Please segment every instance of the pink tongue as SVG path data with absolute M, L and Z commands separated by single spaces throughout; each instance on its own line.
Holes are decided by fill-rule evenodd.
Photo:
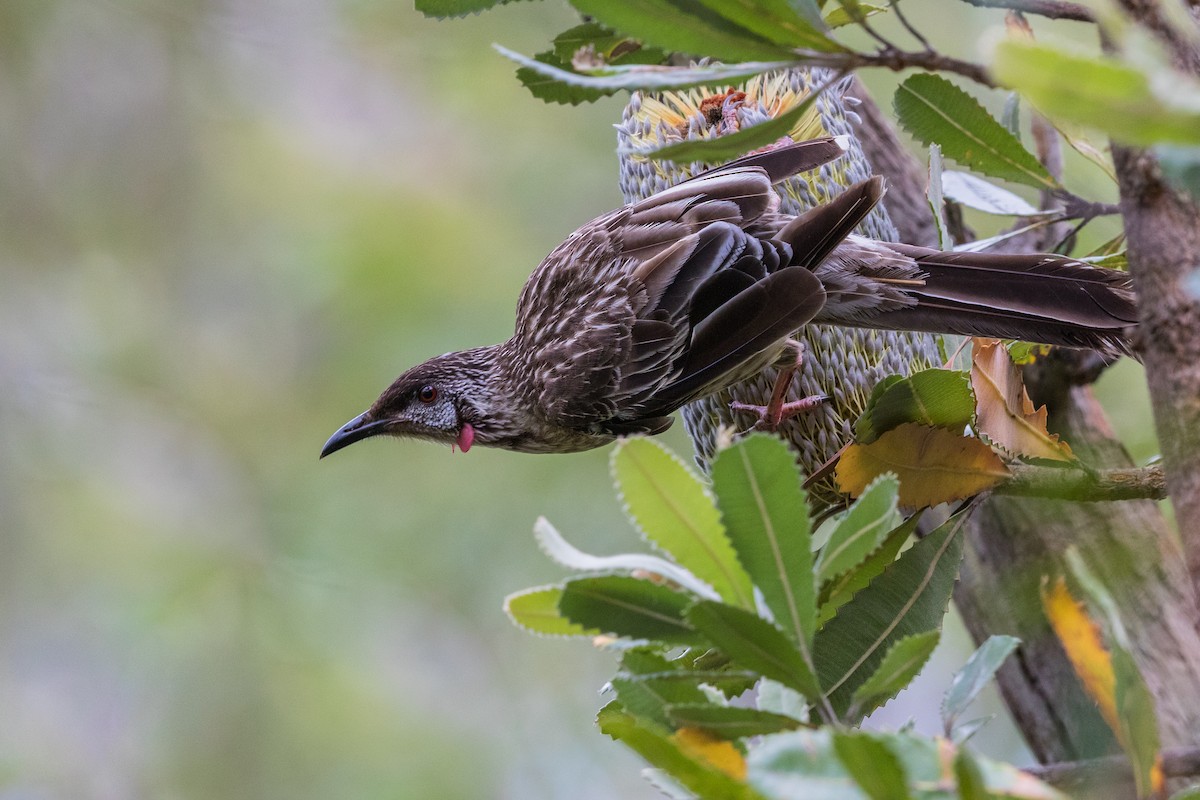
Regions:
M 473 426 L 468 423 L 464 423 L 457 437 L 457 445 L 464 453 L 468 452 L 472 445 L 475 437 Z

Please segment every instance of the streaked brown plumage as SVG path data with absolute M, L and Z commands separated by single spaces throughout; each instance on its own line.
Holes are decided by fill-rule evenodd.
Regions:
M 1007 256 L 956 253 L 878 242 L 850 234 L 883 194 L 882 178 L 855 185 L 832 201 L 795 218 L 779 214 L 773 184 L 834 159 L 843 151 L 836 139 L 798 143 L 749 156 L 594 219 L 570 235 L 535 269 L 518 300 L 516 330 L 506 343 L 438 356 L 404 373 L 364 412 L 335 433 L 323 448 L 322 457 L 362 439 L 381 434 L 429 439 L 468 448 L 475 443 L 525 452 L 572 452 L 600 446 L 623 434 L 662 432 L 678 407 L 752 376 L 779 358 L 787 336 L 810 321 L 893 330 L 916 330 L 1002 337 L 1127 353 L 1127 331 L 1138 319 L 1128 275 L 1057 256 Z

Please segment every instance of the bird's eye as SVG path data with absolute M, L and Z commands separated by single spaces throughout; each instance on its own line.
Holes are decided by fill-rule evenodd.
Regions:
M 428 384 L 422 387 L 421 387 L 418 393 L 418 399 L 425 404 L 431 404 L 438 398 L 438 392 L 435 386 Z

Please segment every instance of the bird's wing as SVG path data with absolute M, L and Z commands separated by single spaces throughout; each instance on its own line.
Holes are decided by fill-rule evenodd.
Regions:
M 792 149 L 756 155 L 697 177 L 594 220 L 571 235 L 532 274 L 518 303 L 517 350 L 529 354 L 524 370 L 531 387 L 531 399 L 548 422 L 570 428 L 599 423 L 614 432 L 661 430 L 668 414 L 807 322 L 824 301 L 820 284 L 805 268 L 785 269 L 792 255 L 788 245 L 750 235 L 742 229 L 776 213 L 780 201 L 771 184 L 820 156 L 819 164 L 841 152 L 835 143 L 826 142 L 817 150 Z

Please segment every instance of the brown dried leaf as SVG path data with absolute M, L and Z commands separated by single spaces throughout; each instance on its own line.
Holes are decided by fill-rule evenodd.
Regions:
M 919 508 L 962 499 L 992 487 L 1008 476 L 1009 472 L 999 457 L 986 445 L 977 439 L 964 437 L 946 429 L 907 423 L 886 432 L 869 445 L 853 444 L 846 449 L 837 467 L 837 480 L 841 490 L 857 497 L 874 478 L 889 471 L 900 478 L 899 500 L 902 505 Z
M 1023 384 L 1021 373 L 1000 340 L 976 338 L 974 342 L 972 361 L 971 380 L 977 403 L 977 431 L 1013 455 L 1059 461 L 1075 461 L 1074 456 L 1068 444 L 1060 440 L 1058 435 L 1049 433 L 1046 426 L 1047 414 L 1045 405 L 1035 411 Z

